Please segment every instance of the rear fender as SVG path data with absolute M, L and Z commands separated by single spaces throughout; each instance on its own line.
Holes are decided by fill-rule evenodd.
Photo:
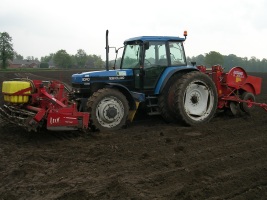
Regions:
M 253 93 L 255 95 L 259 95 L 261 92 L 262 79 L 258 77 L 252 76 L 249 75 L 247 78 L 246 83 L 242 86 L 242 90 L 243 89 L 248 92 Z
M 187 73 L 193 71 L 200 71 L 195 67 L 190 66 L 186 66 L 184 67 L 179 67 L 177 70 L 177 67 L 170 67 L 166 68 L 166 69 L 161 76 L 156 86 L 154 93 L 156 94 L 160 94 L 164 88 L 168 81 L 174 74 L 181 73 Z
M 256 88 L 252 85 L 254 84 L 248 83 L 246 83 L 239 88 L 246 92 L 253 93 L 251 94 L 257 95 L 257 93 Z

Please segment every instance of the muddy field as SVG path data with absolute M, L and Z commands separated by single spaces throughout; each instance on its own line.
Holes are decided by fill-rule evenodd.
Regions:
M 128 127 L 119 131 L 104 133 L 97 133 L 93 135 L 84 135 L 77 132 L 52 132 L 30 133 L 13 126 L 2 126 L 0 132 L 0 200 L 31 199 L 55 199 L 59 200 L 108 199 L 124 200 L 129 199 L 164 199 L 168 200 L 193 199 L 266 199 L 267 195 L 267 112 L 258 107 L 251 116 L 234 117 L 223 115 L 216 115 L 210 123 L 197 127 L 185 127 L 173 124 L 167 124 L 159 117 L 151 117 L 145 120 L 137 120 Z M 62 72 L 54 73 L 43 72 L 34 74 L 16 73 L 0 73 L 0 81 L 15 77 L 41 78 L 39 76 L 59 79 L 66 82 L 70 82 L 70 77 L 73 72 Z M 267 74 L 256 74 L 264 78 L 262 94 L 257 97 L 257 101 L 267 103 Z

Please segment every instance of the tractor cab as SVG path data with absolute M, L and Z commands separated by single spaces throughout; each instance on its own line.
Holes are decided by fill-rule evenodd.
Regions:
M 134 87 L 136 91 L 145 91 L 149 92 L 154 90 L 159 79 L 164 71 L 169 67 L 181 67 L 186 66 L 186 58 L 183 45 L 183 41 L 185 41 L 185 38 L 165 36 L 143 36 L 139 37 L 131 38 L 124 42 L 124 50 L 120 67 L 120 69 L 132 69 L 134 77 Z

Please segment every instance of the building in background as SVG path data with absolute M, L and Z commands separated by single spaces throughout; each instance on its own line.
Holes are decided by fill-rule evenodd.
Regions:
M 11 61 L 10 59 L 8 68 L 39 68 L 40 66 L 40 62 L 35 60 L 15 60 Z

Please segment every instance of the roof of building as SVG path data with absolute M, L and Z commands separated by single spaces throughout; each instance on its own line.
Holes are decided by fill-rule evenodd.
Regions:
M 35 60 L 18 60 L 14 59 L 16 60 L 11 61 L 11 64 L 16 65 L 24 65 L 22 64 L 26 65 L 29 65 L 34 63 L 35 64 L 40 64 L 40 62 Z

